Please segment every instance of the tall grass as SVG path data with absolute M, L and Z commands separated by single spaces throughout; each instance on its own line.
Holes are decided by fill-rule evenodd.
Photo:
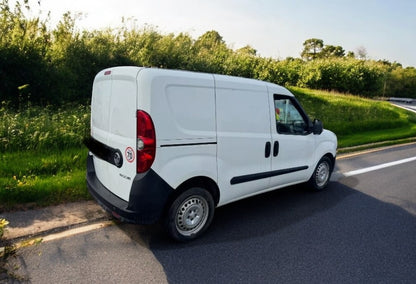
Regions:
M 38 205 L 52 204 L 90 198 L 86 189 L 85 176 L 85 169 L 87 150 L 82 143 L 83 138 L 89 134 L 89 106 L 77 105 L 67 105 L 57 108 L 49 106 L 45 108 L 30 105 L 19 110 L 14 110 L 10 108 L 3 102 L 0 109 L 0 212 L 12 208 L 21 203 L 34 203 Z
M 44 108 L 37 106 L 28 105 L 20 110 L 14 110 L 8 106 L 5 102 L 2 102 L 0 109 L 0 152 L 10 151 L 43 150 L 49 151 L 54 150 L 58 151 L 64 149 L 76 147 L 81 147 L 83 138 L 89 134 L 90 114 L 90 110 L 89 106 L 80 105 L 74 106 L 69 104 L 58 108 L 50 106 Z

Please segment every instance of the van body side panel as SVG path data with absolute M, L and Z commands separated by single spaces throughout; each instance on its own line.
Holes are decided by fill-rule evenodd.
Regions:
M 218 175 L 218 183 L 221 193 L 219 205 L 225 204 L 244 196 L 249 195 L 269 187 L 270 177 L 262 177 L 263 174 L 270 171 L 271 167 L 271 158 L 265 156 L 266 144 L 271 141 L 270 128 L 270 121 L 269 104 L 267 90 L 264 82 L 249 80 L 227 76 L 215 75 L 216 85 L 216 91 L 218 150 L 217 159 Z M 232 181 L 244 179 L 250 174 L 250 181 L 234 183 Z
M 139 73 L 138 82 L 139 94 L 145 94 L 138 97 L 138 108 L 146 111 L 151 115 L 156 131 L 156 139 L 157 147 L 164 144 L 180 143 L 184 142 L 191 143 L 193 140 L 201 142 L 216 142 L 215 115 L 215 102 L 214 83 L 212 75 L 208 74 L 158 69 L 146 69 Z
M 159 174 L 172 188 L 176 188 L 185 181 L 195 177 L 207 177 L 217 182 L 216 158 L 217 146 L 216 144 L 201 144 L 195 145 L 189 144 L 185 144 L 181 146 L 163 147 L 157 148 L 157 157 L 152 168 L 156 170 Z
M 196 176 L 205 176 L 217 182 L 216 156 L 217 152 L 215 103 L 214 78 L 211 74 L 155 69 L 147 69 L 140 73 L 138 79 L 139 93 L 151 92 L 147 96 L 139 96 L 139 107 L 151 113 L 156 132 L 156 157 L 152 167 L 172 188 L 176 188 L 185 181 Z
M 335 159 L 338 144 L 337 146 L 337 140 L 336 135 L 332 132 L 328 130 L 324 129 L 322 133 L 321 134 L 317 136 L 316 141 L 315 151 L 317 159 L 316 160 L 315 167 L 317 162 L 318 162 L 320 158 L 327 154 L 331 154 Z

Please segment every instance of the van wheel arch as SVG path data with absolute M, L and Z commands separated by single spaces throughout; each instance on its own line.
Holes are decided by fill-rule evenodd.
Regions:
M 328 153 L 323 156 L 326 157 L 330 159 L 331 163 L 331 171 L 332 173 L 335 167 L 336 158 L 330 153 Z
M 218 204 L 219 196 L 218 188 L 213 180 L 205 177 L 198 177 L 189 180 L 181 184 L 170 197 L 167 203 L 163 217 L 162 222 L 169 235 L 178 241 L 189 241 L 194 239 L 203 233 L 209 226 L 213 218 L 216 205 Z
M 319 160 L 313 173 L 311 177 L 308 182 L 309 186 L 315 191 L 320 191 L 326 188 L 331 176 L 335 166 L 335 158 L 332 154 L 328 153 L 327 153 Z M 321 176 L 325 179 L 321 181 L 319 177 L 317 176 Z
M 202 188 L 208 191 L 212 196 L 213 197 L 215 206 L 218 204 L 220 196 L 219 189 L 216 183 L 211 178 L 203 176 L 197 176 L 199 177 L 194 177 L 184 182 L 177 187 L 173 192 L 170 197 L 168 201 L 168 205 L 174 200 L 181 194 L 185 191 L 189 189 L 189 188 L 196 187 Z
M 219 189 L 215 181 L 208 177 L 202 176 L 197 176 L 199 177 L 194 177 L 185 181 L 178 186 L 175 190 L 173 190 L 166 201 L 161 219 L 163 219 L 167 216 L 169 209 L 171 205 L 182 193 L 191 188 L 196 187 L 202 188 L 208 191 L 211 195 L 214 201 L 214 206 L 216 207 L 219 201 L 220 197 Z

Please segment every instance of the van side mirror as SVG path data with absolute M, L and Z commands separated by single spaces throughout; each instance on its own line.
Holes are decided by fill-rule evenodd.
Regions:
M 320 120 L 314 119 L 312 127 L 312 130 L 313 134 L 318 135 L 322 133 L 323 129 L 323 124 Z

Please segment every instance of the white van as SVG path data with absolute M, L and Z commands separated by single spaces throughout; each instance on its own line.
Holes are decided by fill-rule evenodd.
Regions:
M 101 71 L 94 79 L 91 107 L 91 136 L 86 143 L 90 151 L 87 166 L 87 182 L 89 190 L 96 200 L 115 217 L 128 222 L 146 224 L 161 220 L 168 232 L 174 239 L 182 241 L 194 239 L 205 231 L 213 219 L 215 208 L 247 197 L 295 184 L 309 182 L 313 189 L 322 190 L 327 186 L 335 163 L 337 140 L 335 134 L 322 128 L 322 123 L 317 120 L 311 121 L 294 96 L 286 89 L 278 85 L 256 80 L 213 74 L 139 67 L 116 67 Z

